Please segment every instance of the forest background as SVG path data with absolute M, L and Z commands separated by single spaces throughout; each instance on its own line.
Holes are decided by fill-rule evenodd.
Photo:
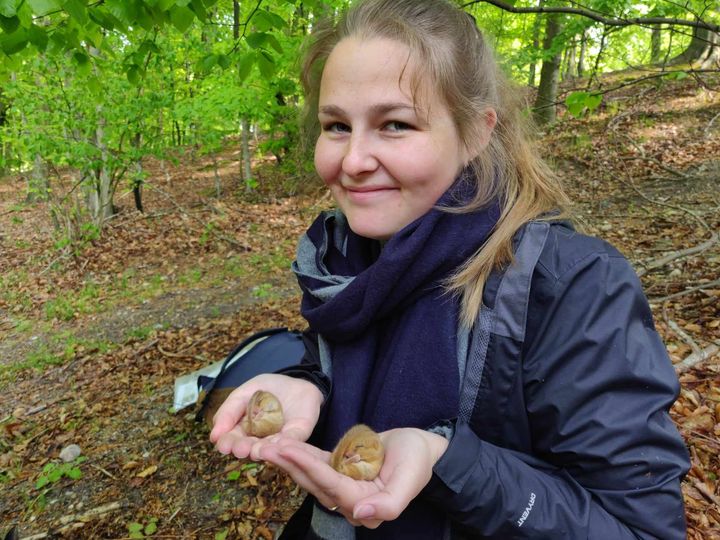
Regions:
M 272 468 L 219 456 L 208 443 L 206 427 L 193 423 L 191 412 L 171 410 L 173 379 L 221 358 L 249 333 L 271 326 L 301 327 L 297 291 L 288 269 L 297 236 L 330 201 L 312 172 L 311 145 L 304 145 L 298 123 L 302 107 L 298 61 L 304 41 L 321 19 L 335 17 L 346 0 L 0 0 L 0 534 L 16 525 L 24 538 L 274 538 L 303 495 L 290 481 Z M 691 540 L 720 538 L 719 452 L 720 448 L 720 295 L 718 235 L 720 216 L 720 2 L 708 0 L 587 0 L 583 3 L 548 0 L 479 0 L 460 3 L 492 41 L 507 72 L 526 91 L 528 111 L 536 119 L 541 150 L 566 181 L 580 226 L 620 247 L 636 268 L 651 302 L 656 324 L 681 379 L 682 392 L 671 412 L 690 449 L 693 467 L 683 485 Z

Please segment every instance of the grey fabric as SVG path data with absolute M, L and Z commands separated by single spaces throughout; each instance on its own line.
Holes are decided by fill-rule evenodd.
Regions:
M 515 253 L 515 259 L 513 263 L 507 270 L 500 285 L 494 308 L 496 315 L 496 321 L 492 332 L 503 337 L 508 337 L 520 342 L 524 341 L 531 278 L 535 267 L 545 244 L 548 235 L 550 224 L 546 222 L 530 222 L 525 226 L 523 236 Z
M 311 291 L 314 296 L 323 301 L 331 299 L 344 289 L 355 278 L 351 276 L 339 276 L 333 275 L 324 267 L 323 260 L 329 246 L 323 244 L 318 250 L 306 234 L 299 239 L 296 260 L 292 265 L 293 272 L 299 277 L 309 277 L 324 282 L 327 286 Z M 347 221 L 343 214 L 337 210 L 329 214 L 327 219 L 334 219 L 338 225 L 333 240 L 334 247 L 344 253 L 346 249 L 346 234 L 341 233 L 347 226 Z M 316 269 L 318 264 L 320 272 L 309 274 L 301 269 Z
M 336 514 L 332 514 L 322 509 L 316 504 L 313 508 L 313 513 L 311 521 L 311 527 L 314 534 L 326 540 L 355 540 L 355 529 L 343 516 Z
M 482 307 L 474 329 L 466 367 L 461 389 L 458 418 L 466 423 L 471 417 L 481 380 L 486 358 L 492 324 L 495 319 L 495 312 L 486 307 Z
M 473 332 L 472 339 L 462 380 L 458 419 L 467 423 L 473 412 L 475 403 L 480 386 L 491 332 L 500 335 L 514 339 L 520 342 L 524 340 L 532 274 L 545 244 L 549 230 L 549 222 L 530 222 L 524 226 L 520 242 L 515 252 L 514 262 L 506 269 L 499 286 L 493 309 L 483 305 L 478 316 Z

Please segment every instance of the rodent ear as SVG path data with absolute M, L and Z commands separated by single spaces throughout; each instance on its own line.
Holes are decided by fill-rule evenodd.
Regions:
M 4 536 L 4 540 L 19 540 L 19 536 L 17 528 L 17 526 L 13 526 Z

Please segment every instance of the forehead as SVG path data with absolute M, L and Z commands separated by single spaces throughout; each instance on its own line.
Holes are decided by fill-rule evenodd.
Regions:
M 368 92 L 375 94 L 391 94 L 397 99 L 401 97 L 411 103 L 421 104 L 429 97 L 433 100 L 433 93 L 424 91 L 430 87 L 418 67 L 411 49 L 400 41 L 384 38 L 366 38 L 350 37 L 342 40 L 337 44 L 327 59 L 322 75 L 320 91 L 320 103 L 335 99 L 353 99 L 367 96 Z

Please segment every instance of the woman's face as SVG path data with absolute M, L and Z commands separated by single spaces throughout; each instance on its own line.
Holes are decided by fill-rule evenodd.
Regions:
M 412 75 L 418 67 L 410 59 L 410 49 L 395 40 L 346 38 L 339 43 L 330 54 L 323 72 L 319 98 L 319 119 L 322 130 L 316 144 L 315 165 L 319 175 L 329 187 L 339 207 L 347 217 L 351 228 L 357 235 L 383 241 L 430 210 L 452 183 L 469 159 L 450 113 L 440 96 L 424 88 L 413 98 L 411 87 Z

